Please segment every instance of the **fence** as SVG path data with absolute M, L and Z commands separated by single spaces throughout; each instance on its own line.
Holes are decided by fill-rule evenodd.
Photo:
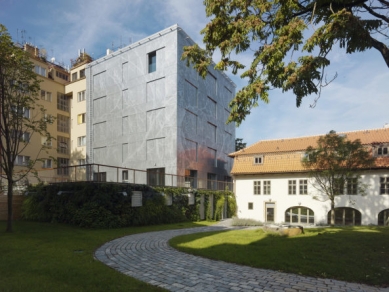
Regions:
M 182 176 L 165 173 L 163 169 L 142 170 L 127 168 L 98 164 L 87 164 L 81 165 L 69 166 L 38 171 L 38 177 L 29 176 L 28 183 L 34 184 L 40 181 L 48 183 L 65 182 L 93 181 L 102 182 L 111 182 L 139 184 L 144 184 L 152 186 L 186 187 L 189 188 L 215 190 L 233 190 L 232 182 L 228 181 L 219 181 L 215 179 L 200 179 L 196 177 Z

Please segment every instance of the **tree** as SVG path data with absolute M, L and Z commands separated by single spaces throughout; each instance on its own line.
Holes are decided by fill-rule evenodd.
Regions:
M 337 44 L 348 53 L 361 52 L 373 48 L 380 52 L 385 62 L 389 68 L 389 48 L 386 42 L 389 38 L 389 0 L 338 0 L 334 1 L 320 0 L 296 0 L 292 1 L 276 0 L 269 1 L 259 0 L 204 0 L 207 15 L 211 20 L 201 32 L 204 36 L 205 50 L 196 45 L 185 47 L 182 58 L 187 60 L 187 64 L 194 64 L 194 68 L 205 78 L 207 72 L 207 68 L 212 62 L 211 58 L 215 50 L 220 50 L 221 56 L 215 67 L 220 70 L 231 69 L 234 74 L 245 67 L 236 56 L 248 50 L 253 51 L 253 59 L 251 65 L 241 74 L 241 78 L 248 78 L 248 85 L 242 88 L 230 103 L 231 111 L 228 122 L 235 121 L 238 126 L 258 103 L 259 99 L 266 103 L 269 101 L 269 91 L 274 88 L 280 88 L 283 92 L 292 91 L 296 98 L 296 106 L 300 106 L 303 97 L 313 94 L 317 94 L 316 102 L 320 95 L 322 87 L 332 82 L 325 77 L 325 68 L 330 65 L 328 54 Z
M 236 138 L 235 143 L 235 151 L 238 151 L 245 148 L 246 147 L 246 143 L 243 143 L 243 139 L 241 138 Z
M 0 24 L 0 131 L 1 135 L 0 144 L 1 179 L 5 179 L 7 183 L 8 212 L 6 232 L 11 232 L 13 228 L 12 226 L 13 214 L 12 204 L 13 198 L 13 189 L 16 183 L 24 180 L 32 170 L 35 163 L 44 146 L 39 146 L 36 150 L 36 159 L 30 159 L 25 155 L 21 156 L 29 145 L 34 133 L 38 133 L 50 141 L 51 137 L 47 130 L 47 124 L 51 122 L 46 120 L 44 116 L 45 111 L 43 107 L 37 104 L 38 99 L 38 92 L 40 88 L 40 82 L 34 72 L 34 67 L 27 54 L 13 43 L 11 38 L 5 26 Z M 15 168 L 16 163 L 22 165 Z
M 359 182 L 360 174 L 361 170 L 369 168 L 374 165 L 375 160 L 369 152 L 361 143 L 359 139 L 352 141 L 347 140 L 347 136 L 331 131 L 327 135 L 322 136 L 318 139 L 316 149 L 311 146 L 306 149 L 305 156 L 303 160 L 303 166 L 309 171 L 310 177 L 315 181 L 313 185 L 327 197 L 331 203 L 331 225 L 333 226 L 335 222 L 335 200 L 336 196 L 341 195 L 345 187 L 351 192 L 363 195 L 367 186 Z

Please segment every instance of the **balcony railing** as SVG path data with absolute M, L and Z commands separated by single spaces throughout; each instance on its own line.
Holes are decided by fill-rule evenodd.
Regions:
M 105 165 L 97 164 L 87 164 L 83 165 L 78 165 L 62 167 L 38 171 L 38 176 L 41 181 L 49 183 L 56 182 L 75 182 L 86 181 L 109 182 L 141 184 L 149 184 L 155 186 L 183 187 L 195 189 L 224 190 L 228 189 L 232 191 L 233 187 L 232 182 L 197 178 L 193 177 L 175 175 L 175 174 L 160 173 L 156 174 L 142 170 Z M 150 179 L 150 175 L 154 175 L 157 176 Z

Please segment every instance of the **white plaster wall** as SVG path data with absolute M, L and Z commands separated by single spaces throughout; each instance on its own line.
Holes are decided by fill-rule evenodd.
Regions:
M 265 222 L 265 202 L 271 202 L 275 203 L 275 223 L 283 223 L 286 210 L 292 207 L 296 207 L 300 206 L 309 208 L 314 211 L 315 224 L 327 224 L 327 215 L 330 210 L 330 201 L 317 190 L 313 185 L 313 181 L 308 181 L 308 195 L 299 195 L 299 179 L 309 179 L 305 174 L 295 174 L 287 175 L 275 174 L 273 175 L 249 176 L 241 176 L 235 177 L 234 181 L 236 184 L 235 189 L 238 208 L 237 214 L 239 218 L 248 218 Z M 335 207 L 351 207 L 361 212 L 362 220 L 361 225 L 377 224 L 378 217 L 378 213 L 389 208 L 389 195 L 380 195 L 380 177 L 389 177 L 389 171 L 369 171 L 363 173 L 359 182 L 369 185 L 365 196 L 357 195 L 342 195 L 337 197 L 335 201 Z M 288 180 L 297 180 L 297 195 L 288 195 Z M 263 181 L 271 180 L 271 195 L 263 195 Z M 254 190 L 253 183 L 256 180 L 261 181 L 261 195 L 253 195 Z M 253 210 L 248 210 L 248 203 L 253 202 Z M 314 199 L 313 196 L 318 196 L 318 199 Z

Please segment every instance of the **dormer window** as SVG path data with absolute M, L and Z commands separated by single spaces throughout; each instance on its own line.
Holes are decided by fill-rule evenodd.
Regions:
M 264 159 L 263 155 L 259 155 L 261 156 L 255 156 L 254 159 L 254 164 L 256 165 L 263 164 L 263 157 Z
M 378 147 L 377 152 L 377 156 L 381 156 L 388 155 L 388 149 L 389 147 L 385 146 L 387 147 Z

